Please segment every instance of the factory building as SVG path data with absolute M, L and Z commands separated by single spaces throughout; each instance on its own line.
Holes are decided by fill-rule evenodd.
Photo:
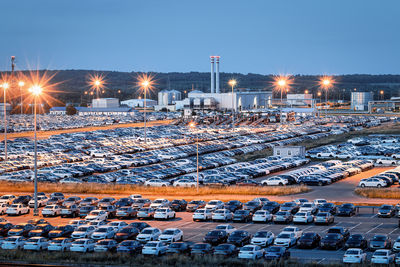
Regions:
M 311 105 L 313 96 L 311 95 L 313 94 L 287 94 L 287 104 L 293 106 L 298 106 Z
M 143 107 L 144 107 L 144 99 L 131 99 L 127 100 L 121 101 L 121 105 L 125 105 L 132 108 Z M 146 99 L 146 107 L 148 108 L 152 108 L 157 105 L 157 101 L 155 100 L 150 99 Z
M 91 107 L 94 108 L 118 108 L 119 106 L 119 99 L 115 98 L 97 98 L 99 99 L 94 99 L 93 98 Z
M 351 108 L 352 110 L 361 111 L 367 111 L 368 109 L 368 103 L 371 101 L 373 101 L 373 93 L 371 92 L 352 92 L 351 95 Z

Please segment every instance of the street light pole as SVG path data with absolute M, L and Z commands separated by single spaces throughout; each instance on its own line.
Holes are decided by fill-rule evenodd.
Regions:
M 235 125 L 235 114 L 234 97 L 234 87 L 237 83 L 235 79 L 234 81 L 233 79 L 229 81 L 230 86 L 231 84 L 232 92 L 232 110 L 231 108 L 232 116 L 232 131 L 234 131 Z
M 8 160 L 7 143 L 7 125 L 6 102 L 6 92 L 9 87 L 9 84 L 7 83 L 3 83 L 2 88 L 3 86 L 4 98 L 3 96 L 4 100 L 3 102 L 4 106 L 4 111 L 3 109 L 4 115 L 4 148 L 5 156 L 4 160 L 6 161 Z
M 199 190 L 199 153 L 198 144 L 199 146 L 198 139 L 198 132 L 196 135 L 196 139 L 197 155 L 197 183 L 196 188 L 197 186 L 197 194 Z
M 26 84 L 22 81 L 19 81 L 18 86 L 19 84 L 20 94 L 20 113 L 22 116 L 23 112 L 23 102 L 22 91 L 22 87 Z
M 37 109 L 36 111 L 37 105 L 37 100 L 35 95 L 34 98 L 34 214 L 32 215 L 37 216 L 39 215 L 38 210 L 37 188 Z
M 145 86 L 144 91 L 144 139 L 146 145 L 147 143 L 146 129 L 146 94 L 147 86 Z

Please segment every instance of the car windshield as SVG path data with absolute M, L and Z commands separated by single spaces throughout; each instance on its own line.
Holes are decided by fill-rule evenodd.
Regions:
M 159 203 L 163 203 L 165 201 L 163 200 L 156 200 L 152 203 L 154 203 L 158 204 Z
M 145 247 L 157 247 L 157 243 L 151 242 L 150 242 L 146 244 Z
M 386 236 L 374 236 L 372 240 L 375 241 L 385 241 L 386 240 Z
M 238 210 L 234 213 L 237 214 L 245 214 L 248 212 L 244 210 Z
M 6 237 L 5 241 L 13 242 L 17 241 L 17 238 L 11 237 L 7 238 Z
M 230 247 L 230 245 L 226 244 L 222 244 L 224 245 L 220 245 L 215 248 L 215 250 L 228 250 Z
M 312 238 L 316 235 L 313 233 L 306 233 L 302 235 L 302 238 L 306 238 L 304 239 L 308 238 Z
M 148 230 L 143 230 L 141 234 L 152 234 L 153 232 L 153 230 L 147 229 Z
M 216 205 L 219 203 L 216 201 L 211 201 L 207 204 L 212 205 Z
M 95 232 L 107 232 L 108 228 L 100 228 Z
M 325 239 L 328 240 L 334 240 L 339 239 L 339 235 L 337 234 L 330 234 L 326 236 Z
M 288 215 L 286 214 L 288 213 L 284 212 L 280 211 L 282 212 L 277 212 L 276 215 L 283 216 Z
M 60 240 L 55 239 L 57 240 L 52 240 L 51 243 L 58 244 L 62 243 L 64 241 L 61 239 L 62 240 L 58 239 Z
M 119 232 L 122 233 L 130 233 L 131 232 L 133 228 L 127 227 L 128 228 L 124 228 Z
M 134 243 L 134 241 L 124 241 L 119 244 L 122 246 L 132 246 Z
M 342 208 L 352 208 L 352 204 L 344 204 L 343 203 Z
M 96 244 L 100 245 L 109 245 L 110 243 L 110 241 L 101 241 Z
M 277 238 L 290 238 L 290 234 L 282 233 L 278 235 Z
M 173 235 L 174 233 L 174 231 L 172 230 L 165 230 L 163 233 L 163 235 Z
M 85 241 L 83 240 L 77 240 L 79 241 L 75 241 L 74 244 L 85 244 Z
M 22 225 L 16 225 L 12 228 L 15 229 L 22 229 L 26 226 Z
M 267 237 L 268 236 L 268 232 L 258 232 L 253 236 L 258 238 L 263 237 Z
M 209 232 L 208 232 L 207 236 L 217 236 L 221 234 L 223 232 L 221 231 L 211 231 Z
M 173 243 L 171 244 L 170 244 L 169 248 L 180 248 L 184 245 L 183 244 L 179 243 Z
M 360 253 L 356 250 L 349 250 L 344 254 L 349 255 L 357 255 Z
M 157 212 L 167 212 L 167 209 L 158 209 Z
M 190 204 L 200 204 L 200 201 L 192 201 L 190 202 L 188 203 Z
M 242 251 L 253 251 L 253 247 L 250 247 L 246 246 L 244 247 L 243 247 L 239 250 Z
M 352 237 L 351 235 L 349 239 L 354 240 L 361 240 L 362 239 L 362 235 L 352 235 Z
M 264 211 L 259 211 L 255 212 L 255 215 L 264 215 L 267 213 Z
M 387 253 L 383 251 L 377 251 L 372 255 L 377 256 L 387 256 Z
M 326 217 L 329 215 L 326 213 L 319 213 L 315 216 L 320 217 Z
M 87 231 L 88 229 L 88 227 L 80 227 L 76 230 L 79 231 Z
M 148 212 L 151 210 L 148 208 L 143 208 L 138 211 L 144 212 Z
M 267 252 L 280 252 L 281 250 L 281 248 L 279 247 L 269 247 L 268 249 L 267 247 Z
M 206 249 L 207 245 L 205 244 L 195 244 L 193 247 L 193 249 Z

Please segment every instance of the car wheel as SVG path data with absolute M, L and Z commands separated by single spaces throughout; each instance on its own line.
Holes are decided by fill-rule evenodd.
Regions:
M 365 185 L 366 184 L 361 184 L 361 188 L 362 186 L 364 189 Z
M 379 188 L 383 187 L 379 184 L 376 186 Z
M 322 186 L 323 185 L 321 181 L 319 183 L 318 181 L 318 186 Z
M 282 186 L 283 186 L 283 182 L 282 184 L 281 182 L 277 185 Z

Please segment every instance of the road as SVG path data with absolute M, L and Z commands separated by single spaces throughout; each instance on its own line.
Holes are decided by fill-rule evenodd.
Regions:
M 368 208 L 362 208 L 356 216 L 350 217 L 335 217 L 335 223 L 329 226 L 317 226 L 313 224 L 297 226 L 305 232 L 314 232 L 324 236 L 329 227 L 336 226 L 340 226 L 348 228 L 351 234 L 359 233 L 365 235 L 368 240 L 376 234 L 386 234 L 390 236 L 393 241 L 400 235 L 400 231 L 397 218 L 378 218 L 376 214 L 376 209 Z M 179 212 L 174 220 L 166 221 L 162 221 L 144 220 L 152 226 L 163 230 L 167 228 L 180 228 L 184 233 L 184 240 L 190 242 L 201 242 L 205 234 L 224 222 L 192 222 L 192 213 L 186 212 Z M 336 251 L 329 251 L 318 249 L 306 250 L 294 248 L 291 248 L 292 257 L 296 258 L 302 261 L 312 261 L 328 263 L 329 262 L 341 260 L 344 253 L 343 249 Z M 278 225 L 271 223 L 260 224 L 246 223 L 231 223 L 236 229 L 245 230 L 253 234 L 260 230 L 265 230 L 272 231 L 276 235 L 287 225 Z M 25 222 L 34 217 L 30 214 L 17 217 L 1 216 L 13 223 L 18 223 Z M 66 223 L 72 219 L 55 217 L 56 218 L 44 218 L 52 224 L 55 225 Z M 134 219 L 130 220 L 125 220 L 127 223 L 139 220 Z M 368 257 L 370 258 L 372 253 L 368 251 Z

